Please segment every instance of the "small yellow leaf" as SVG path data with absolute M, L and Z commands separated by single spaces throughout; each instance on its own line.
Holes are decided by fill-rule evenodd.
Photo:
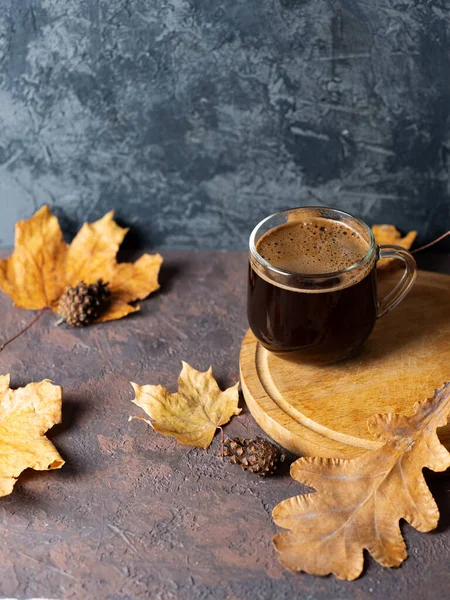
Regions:
M 373 225 L 372 229 L 377 245 L 395 245 L 400 246 L 408 250 L 410 249 L 417 235 L 416 231 L 409 232 L 406 236 L 402 237 L 401 233 L 397 230 L 395 226 L 386 224 L 382 225 Z M 399 262 L 389 257 L 388 259 L 384 259 L 378 262 L 378 268 L 385 268 L 390 266 L 394 263 Z
M 64 462 L 54 446 L 44 435 L 54 425 L 61 422 L 62 389 L 47 380 L 29 384 L 25 387 L 14 390 L 9 389 L 10 376 L 0 376 L 0 497 L 10 494 L 20 473 L 27 468 L 38 470 L 46 470 L 62 468 Z
M 400 246 L 406 249 L 410 249 L 417 235 L 417 231 L 412 231 L 402 238 L 401 233 L 397 230 L 395 226 L 386 224 L 382 225 L 373 225 L 372 230 L 377 244 L 382 245 L 391 244 Z
M 399 566 L 408 555 L 398 521 L 404 519 L 421 532 L 430 531 L 438 525 L 439 511 L 425 481 L 422 470 L 426 467 L 434 471 L 445 471 L 450 465 L 450 454 L 440 442 L 436 430 L 446 424 L 450 409 L 450 381 L 436 391 L 433 397 L 418 403 L 412 416 L 392 414 L 372 416 L 368 421 L 369 431 L 384 444 L 380 449 L 368 452 L 353 460 L 313 458 L 299 458 L 291 467 L 291 474 L 294 479 L 316 489 L 316 493 L 310 493 L 288 499 L 277 505 L 273 512 L 275 522 L 290 532 L 279 534 L 273 539 L 282 563 L 289 569 L 319 575 L 335 574 L 339 579 L 353 580 L 361 574 L 364 561 L 363 552 L 366 548 L 381 565 L 388 567 Z
M 116 254 L 128 230 L 115 224 L 113 211 L 108 212 L 104 217 L 91 224 L 85 223 L 70 245 L 65 244 L 57 218 L 52 214 L 48 206 L 43 206 L 29 220 L 17 222 L 16 229 L 15 249 L 9 259 L 0 260 L 0 288 L 13 299 L 15 305 L 21 308 L 35 310 L 48 307 L 57 312 L 59 298 L 68 286 L 75 286 L 82 281 L 88 285 L 94 283 L 99 279 L 109 283 L 111 294 L 111 301 L 103 313 L 97 319 L 98 323 L 120 318 L 140 308 L 129 303 L 145 298 L 151 293 L 159 288 L 158 279 L 162 258 L 159 254 L 151 255 L 145 254 L 134 263 L 117 263 Z
M 194 369 L 188 363 L 183 362 L 183 367 L 178 380 L 178 393 L 170 394 L 163 386 L 146 385 L 142 386 L 132 383 L 135 393 L 134 403 L 141 407 L 150 417 L 152 421 L 145 420 L 158 432 L 175 437 L 178 441 L 186 445 L 207 448 L 213 439 L 216 429 L 229 421 L 232 416 L 240 413 L 238 406 L 238 383 L 222 392 L 212 374 L 212 366 L 205 372 L 200 372 Z

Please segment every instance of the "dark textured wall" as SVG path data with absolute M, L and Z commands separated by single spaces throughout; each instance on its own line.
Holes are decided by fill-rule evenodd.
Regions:
M 14 221 L 28 216 L 41 204 L 49 202 L 71 233 L 85 219 L 93 220 L 114 206 L 122 222 L 135 226 L 140 241 L 160 247 L 244 248 L 251 225 L 270 212 L 298 204 L 325 204 L 345 208 L 371 222 L 393 222 L 405 229 L 417 228 L 424 242 L 450 226 L 448 167 L 450 147 L 450 4 L 443 0 L 66 0 L 0 0 L 0 201 L 1 205 L 0 242 L 11 245 Z

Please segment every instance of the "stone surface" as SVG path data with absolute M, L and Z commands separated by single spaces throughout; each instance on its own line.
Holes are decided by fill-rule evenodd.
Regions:
M 0 373 L 10 372 L 13 387 L 46 377 L 64 386 L 63 423 L 49 434 L 68 464 L 60 471 L 37 473 L 28 471 L 21 476 L 12 495 L 0 500 L 0 597 L 30 598 L 131 600 L 148 597 L 164 600 L 329 600 L 386 600 L 433 600 L 447 597 L 450 586 L 450 489 L 448 475 L 428 477 L 442 516 L 437 531 L 423 535 L 407 525 L 402 526 L 410 556 L 400 569 L 384 569 L 369 557 L 363 577 L 352 583 L 285 572 L 278 563 L 270 541 L 276 530 L 270 512 L 278 502 L 304 489 L 285 474 L 263 481 L 220 459 L 219 435 L 207 452 L 183 446 L 155 432 L 141 421 L 126 422 L 129 415 L 143 414 L 132 402 L 133 394 L 129 381 L 164 384 L 174 391 L 183 358 L 200 370 L 210 365 L 223 388 L 237 381 L 239 348 L 246 326 L 245 305 L 246 253 L 194 252 L 166 252 L 161 276 L 162 290 L 142 304 L 142 311 L 121 321 L 80 329 L 54 326 L 55 317 L 47 313 L 36 326 L 0 353 Z M 0 294 L 0 327 L 3 337 L 10 336 L 30 320 L 31 313 L 12 308 L 10 299 Z M 226 435 L 245 437 L 261 433 L 245 407 L 242 414 L 225 427 Z M 440 270 L 450 272 L 449 257 L 440 257 Z
M 0 245 L 11 246 L 14 221 L 28 216 L 44 202 L 52 204 L 70 234 L 86 219 L 93 220 L 114 206 L 121 220 L 134 228 L 137 242 L 164 248 L 245 248 L 249 231 L 260 218 L 279 209 L 301 204 L 323 204 L 347 209 L 370 222 L 392 222 L 405 229 L 419 229 L 419 244 L 428 241 L 450 226 L 450 204 L 448 175 L 450 90 L 449 28 L 450 6 L 443 0 L 334 0 L 77 0 L 2 0 L 0 15 L 0 194 L 1 200 Z

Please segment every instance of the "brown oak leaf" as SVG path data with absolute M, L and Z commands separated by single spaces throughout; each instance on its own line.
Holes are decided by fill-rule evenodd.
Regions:
M 56 311 L 59 299 L 68 286 L 73 286 L 82 281 L 89 285 L 100 279 L 108 281 L 112 299 L 105 311 L 96 320 L 100 322 L 118 319 L 128 314 L 140 310 L 138 306 L 129 303 L 145 298 L 159 287 L 158 276 L 162 258 L 159 254 L 151 255 L 145 254 L 133 263 L 117 263 L 116 255 L 128 230 L 117 225 L 113 220 L 114 212 L 109 212 L 101 219 L 91 224 L 85 223 L 69 246 L 64 242 L 61 229 L 57 220 L 48 206 L 43 206 L 28 220 L 16 223 L 15 248 L 9 259 L 0 260 L 0 289 L 10 296 L 17 307 L 34 310 L 48 308 Z
M 395 245 L 400 246 L 408 250 L 410 249 L 417 235 L 417 231 L 411 231 L 403 237 L 394 225 L 382 224 L 384 225 L 373 225 L 372 229 L 377 245 Z M 387 259 L 383 259 L 376 265 L 381 269 L 389 267 L 398 262 L 395 259 L 389 258 Z
M 183 361 L 183 367 L 178 380 L 178 392 L 171 394 L 167 389 L 160 385 L 146 385 L 142 386 L 132 383 L 135 393 L 135 398 L 133 402 L 139 406 L 151 417 L 152 421 L 139 417 L 129 417 L 143 419 L 157 431 L 163 434 L 175 437 L 181 443 L 206 449 L 211 443 L 217 428 L 227 423 L 233 415 L 238 415 L 241 411 L 238 407 L 238 383 L 222 392 L 212 374 L 212 366 L 205 372 L 199 372 Z
M 29 384 L 25 387 L 14 390 L 9 389 L 10 375 L 0 377 L 0 497 L 10 494 L 20 473 L 27 468 L 38 470 L 60 469 L 65 463 L 52 443 L 44 434 L 54 425 L 61 422 L 62 389 L 47 380 Z
M 421 532 L 430 531 L 438 525 L 439 511 L 425 481 L 422 470 L 426 467 L 434 471 L 445 471 L 450 465 L 450 454 L 439 441 L 436 430 L 446 424 L 450 409 L 450 382 L 446 382 L 432 397 L 416 404 L 412 416 L 389 414 L 372 416 L 368 421 L 369 430 L 383 445 L 380 449 L 368 452 L 353 460 L 313 458 L 300 458 L 291 467 L 291 476 L 300 482 L 316 489 L 316 493 L 301 495 L 282 501 L 273 511 L 274 520 L 280 526 L 291 531 L 279 534 L 273 539 L 282 564 L 291 570 L 320 575 L 335 574 L 339 579 L 354 580 L 361 574 L 363 567 L 363 550 L 367 549 L 380 564 L 387 567 L 399 566 L 407 556 L 406 546 L 399 527 L 399 520 L 404 519 Z

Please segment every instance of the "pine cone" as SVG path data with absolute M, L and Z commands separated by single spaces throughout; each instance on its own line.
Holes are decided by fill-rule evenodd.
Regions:
M 88 285 L 83 282 L 79 282 L 75 287 L 68 287 L 60 298 L 58 306 L 58 313 L 65 322 L 70 325 L 76 327 L 86 325 L 93 322 L 105 309 L 109 301 L 110 292 L 108 288 L 109 283 L 103 283 L 101 278 L 95 283 Z
M 265 439 L 259 437 L 255 439 L 230 438 L 224 441 L 224 455 L 230 458 L 232 464 L 239 464 L 245 470 L 249 470 L 256 474 L 264 476 L 274 474 L 280 463 L 284 461 L 286 457 L 277 446 Z

